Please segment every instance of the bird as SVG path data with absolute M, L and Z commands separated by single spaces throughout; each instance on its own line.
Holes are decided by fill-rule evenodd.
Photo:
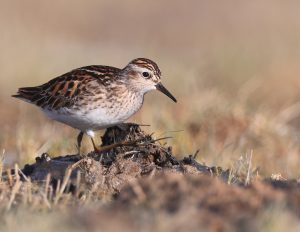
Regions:
M 94 151 L 98 152 L 102 150 L 94 143 L 95 131 L 122 124 L 139 110 L 143 104 L 145 94 L 153 90 L 158 90 L 170 98 L 176 103 L 176 99 L 164 86 L 161 81 L 161 72 L 157 64 L 152 60 L 145 58 L 136 58 L 131 61 L 123 68 L 117 68 L 112 66 L 98 65 L 94 65 L 86 66 L 74 69 L 43 84 L 33 87 L 21 87 L 13 97 L 32 104 L 40 108 L 49 118 L 67 125 L 80 131 L 77 137 L 77 146 L 79 155 L 82 140 L 84 134 L 88 135 L 91 139 L 93 145 Z

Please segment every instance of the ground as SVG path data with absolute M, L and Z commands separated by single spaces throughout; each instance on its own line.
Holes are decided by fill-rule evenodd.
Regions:
M 48 222 L 54 227 L 66 220 L 71 222 L 64 230 L 96 231 L 100 228 L 106 231 L 189 231 L 203 228 L 207 231 L 255 231 L 261 228 L 271 231 L 278 230 L 278 223 L 293 223 L 300 215 L 300 186 L 296 180 L 283 180 L 280 176 L 269 178 L 262 178 L 258 176 L 249 169 L 245 175 L 218 167 L 209 167 L 196 161 L 194 156 L 188 156 L 178 160 L 172 153 L 172 148 L 160 144 L 164 140 L 155 139 L 150 135 L 143 132 L 137 124 L 126 124 L 128 126 L 108 128 L 102 139 L 102 147 L 108 145 L 126 141 L 126 145 L 122 145 L 102 152 L 91 152 L 86 155 L 68 155 L 51 158 L 46 152 L 36 159 L 36 163 L 28 164 L 22 169 L 16 168 L 3 173 L 0 192 L 1 196 L 1 213 L 22 217 L 20 221 L 28 220 L 38 228 L 43 226 L 41 215 L 50 215 L 55 214 L 60 219 L 54 219 L 57 223 Z M 12 230 L 17 226 L 9 221 L 10 216 L 5 216 L 1 229 Z M 33 214 L 33 218 L 28 218 L 23 216 L 28 209 Z M 278 218 L 274 218 L 274 212 L 278 214 Z M 25 231 L 31 231 L 30 225 Z M 285 215 L 290 215 L 286 222 Z

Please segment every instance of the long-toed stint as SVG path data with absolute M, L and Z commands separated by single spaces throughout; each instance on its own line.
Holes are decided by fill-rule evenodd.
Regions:
M 108 66 L 96 65 L 82 67 L 74 70 L 55 78 L 44 84 L 34 87 L 24 87 L 19 89 L 15 97 L 40 107 L 43 112 L 50 118 L 68 125 L 81 131 L 77 138 L 78 149 L 80 154 L 81 142 L 85 132 L 91 138 L 95 151 L 103 150 L 95 145 L 94 138 L 94 131 L 121 124 L 140 109 L 143 103 L 145 94 L 150 91 L 157 89 L 169 97 L 175 102 L 177 102 L 175 98 L 161 83 L 161 72 L 157 64 L 151 60 L 144 58 L 138 58 L 133 60 L 123 69 Z

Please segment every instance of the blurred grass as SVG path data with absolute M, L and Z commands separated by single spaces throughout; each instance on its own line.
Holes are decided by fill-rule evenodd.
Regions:
M 50 121 L 34 107 L 9 97 L 21 86 L 32 86 L 40 84 L 73 68 L 91 64 L 102 64 L 123 67 L 132 59 L 138 57 L 146 57 L 155 60 L 162 70 L 164 83 L 178 99 L 178 104 L 174 104 L 158 92 L 148 94 L 143 108 L 130 121 L 143 124 L 152 124 L 147 130 L 158 134 L 170 135 L 175 138 L 169 142 L 177 154 L 192 154 L 200 148 L 198 159 L 211 165 L 231 167 L 236 160 L 253 150 L 253 165 L 260 168 L 260 174 L 269 176 L 273 173 L 281 173 L 286 177 L 299 178 L 300 150 L 299 138 L 300 120 L 295 103 L 299 102 L 300 72 L 299 64 L 300 54 L 299 1 L 267 1 L 235 2 L 189 1 L 184 4 L 180 1 L 143 2 L 134 0 L 111 2 L 91 0 L 83 2 L 79 0 L 52 2 L 30 0 L 26 1 L 3 1 L 0 11 L 0 26 L 2 30 L 0 38 L 0 102 L 2 110 L 0 116 L 0 148 L 4 151 L 6 164 L 11 165 L 15 162 L 22 164 L 33 161 L 35 157 L 46 150 L 52 155 L 76 152 L 75 141 L 77 131 L 63 125 Z M 89 141 L 85 142 L 85 152 L 91 149 Z

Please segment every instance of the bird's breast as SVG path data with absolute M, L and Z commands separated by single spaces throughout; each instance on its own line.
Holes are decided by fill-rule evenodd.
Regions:
M 109 114 L 113 117 L 123 122 L 133 115 L 134 114 L 140 109 L 143 103 L 143 96 L 128 92 L 126 92 L 128 93 L 124 96 L 114 101 L 114 104 L 112 104 L 108 111 L 108 115 Z
M 140 109 L 143 103 L 143 96 L 136 96 L 132 94 L 116 99 L 112 98 L 106 100 L 105 104 L 100 104 L 93 109 L 86 111 L 85 116 L 85 120 L 88 121 L 92 128 L 93 129 L 101 129 L 105 128 L 122 123 L 128 119 Z

